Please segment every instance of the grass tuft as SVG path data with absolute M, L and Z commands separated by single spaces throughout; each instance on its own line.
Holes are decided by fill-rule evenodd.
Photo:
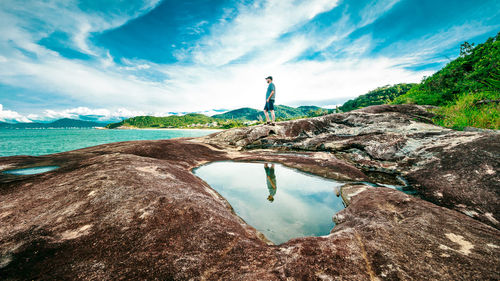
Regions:
M 434 120 L 435 124 L 446 127 L 458 130 L 462 130 L 466 127 L 473 127 L 500 130 L 500 104 L 497 102 L 482 104 L 477 104 L 478 101 L 485 100 L 495 100 L 499 98 L 499 94 L 494 92 L 485 91 L 483 92 L 464 94 L 460 95 L 454 102 L 433 110 L 438 115 Z

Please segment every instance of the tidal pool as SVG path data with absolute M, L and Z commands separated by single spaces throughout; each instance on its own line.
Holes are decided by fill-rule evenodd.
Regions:
M 30 175 L 43 173 L 60 168 L 57 166 L 41 166 L 43 167 L 38 167 L 19 169 L 2 171 L 2 173 L 8 174 L 19 175 Z
M 328 235 L 334 226 L 332 219 L 333 215 L 344 208 L 342 199 L 336 196 L 335 189 L 340 187 L 343 183 L 305 173 L 274 163 L 246 163 L 225 161 L 211 163 L 200 167 L 194 170 L 195 174 L 205 181 L 228 201 L 239 216 L 262 233 L 275 244 L 280 244 L 297 237 Z

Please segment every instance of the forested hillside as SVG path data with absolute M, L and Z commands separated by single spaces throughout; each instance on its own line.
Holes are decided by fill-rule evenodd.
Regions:
M 127 119 L 117 123 L 113 123 L 105 126 L 110 129 L 116 128 L 122 126 L 128 127 L 143 128 L 176 128 L 188 126 L 194 124 L 205 124 L 214 122 L 216 120 L 214 118 L 206 116 L 202 114 L 192 114 L 188 114 L 181 116 L 155 117 L 153 116 L 139 116 Z
M 401 83 L 402 84 L 391 85 L 387 85 L 373 90 L 369 92 L 354 99 L 348 101 L 343 104 L 339 109 L 343 112 L 349 111 L 372 105 L 376 105 L 390 103 L 396 98 L 407 93 L 416 84 L 412 83 L 407 84 Z
M 221 114 L 214 115 L 211 117 L 218 119 L 228 119 L 247 120 L 258 120 L 259 117 L 262 113 L 263 112 L 252 108 L 245 107 L 247 108 L 241 108 L 223 113 Z M 263 114 L 261 117 L 262 118 Z
M 34 129 L 57 128 L 86 128 L 101 127 L 105 126 L 105 123 L 92 122 L 66 118 L 60 119 L 52 122 L 46 123 L 35 122 L 25 123 L 12 123 L 0 122 L 0 129 Z
M 283 120 L 308 116 L 312 112 L 320 110 L 327 112 L 327 110 L 316 106 L 300 106 L 296 108 L 284 105 L 275 105 L 275 110 L 276 118 Z M 242 108 L 234 110 L 221 114 L 213 115 L 214 118 L 219 119 L 234 119 L 244 121 L 250 121 L 265 120 L 263 111 L 251 108 Z

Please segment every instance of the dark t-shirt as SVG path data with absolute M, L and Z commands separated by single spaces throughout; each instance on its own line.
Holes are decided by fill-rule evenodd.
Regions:
M 266 94 L 266 100 L 268 99 L 271 94 L 271 93 L 274 89 L 274 93 L 273 96 L 269 99 L 274 100 L 275 100 L 276 92 L 276 91 L 274 83 L 270 82 L 272 83 L 269 83 Z

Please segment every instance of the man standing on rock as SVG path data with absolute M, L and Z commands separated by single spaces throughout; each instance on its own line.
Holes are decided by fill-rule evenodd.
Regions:
M 264 112 L 266 119 L 266 124 L 274 124 L 275 120 L 274 101 L 275 101 L 276 91 L 272 76 L 268 76 L 266 79 L 267 83 L 269 84 L 267 89 L 266 96 L 266 103 L 264 108 Z M 270 111 L 271 112 L 272 122 L 270 122 L 268 111 Z

